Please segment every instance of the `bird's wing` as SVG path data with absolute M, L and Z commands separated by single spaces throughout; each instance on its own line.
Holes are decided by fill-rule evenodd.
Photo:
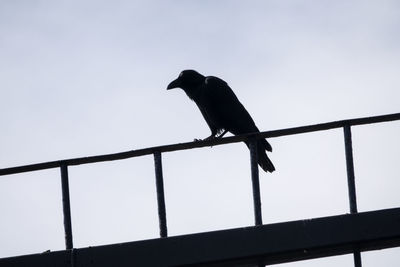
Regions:
M 229 131 L 235 135 L 257 132 L 259 131 L 252 118 L 248 112 L 238 99 L 232 90 L 226 82 L 216 77 L 210 76 L 206 78 L 204 94 L 207 100 L 204 110 L 208 113 L 209 120 L 213 122 L 218 128 L 222 128 Z M 263 149 L 268 151 L 272 151 L 272 147 L 265 139 L 259 142 Z
M 216 77 L 210 76 L 206 80 L 206 87 L 205 94 L 207 95 L 208 103 L 206 110 L 209 114 L 209 117 L 214 118 L 219 122 L 215 124 L 223 124 L 223 128 L 228 130 L 236 135 L 241 134 L 255 132 L 259 131 L 250 115 L 238 99 L 232 90 L 226 82 Z
M 213 122 L 208 115 L 206 111 L 203 106 L 202 106 L 197 103 L 197 105 L 199 109 L 211 131 L 212 136 L 213 135 L 216 135 L 220 130 Z

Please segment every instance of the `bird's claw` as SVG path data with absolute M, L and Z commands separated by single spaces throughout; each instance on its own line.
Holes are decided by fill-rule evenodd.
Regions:
M 207 141 L 213 140 L 217 138 L 217 137 L 212 135 L 203 139 L 198 139 L 196 138 L 195 137 L 194 142 Z

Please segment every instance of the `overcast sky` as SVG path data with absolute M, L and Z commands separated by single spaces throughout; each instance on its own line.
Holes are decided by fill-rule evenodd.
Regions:
M 217 76 L 227 81 L 262 131 L 344 119 L 400 112 L 400 1 L 355 1 L 277 1 L 21 1 L 1 0 L 0 5 L 0 168 L 69 158 L 103 154 L 187 141 L 208 136 L 209 130 L 198 109 L 181 90 L 166 91 L 166 86 L 185 68 L 195 69 L 204 74 Z M 248 149 L 242 143 L 163 154 L 166 203 L 169 235 L 177 235 L 253 225 L 253 213 Z M 153 160 L 151 156 L 69 168 L 70 178 L 72 223 L 75 248 L 158 237 L 158 229 Z M 272 174 L 260 173 L 264 224 L 348 213 L 347 186 L 342 129 L 270 139 L 274 151 L 270 156 L 277 170 Z M 58 168 L 44 171 L 0 177 L 0 257 L 64 249 L 60 177 Z M 352 128 L 359 212 L 400 206 L 398 159 L 400 148 L 400 121 Z M 363 266 L 399 266 L 400 248 L 363 253 Z M 281 265 L 286 266 L 352 266 L 352 255 Z

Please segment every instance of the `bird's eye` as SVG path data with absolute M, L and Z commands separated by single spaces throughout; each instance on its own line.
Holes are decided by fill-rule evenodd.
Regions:
M 183 76 L 183 72 L 182 71 L 179 75 L 179 77 L 182 77 Z

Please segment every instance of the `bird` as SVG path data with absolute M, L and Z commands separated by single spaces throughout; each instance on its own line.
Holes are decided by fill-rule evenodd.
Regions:
M 228 84 L 223 80 L 214 76 L 205 76 L 194 70 L 188 69 L 181 72 L 177 78 L 168 84 L 167 90 L 178 88 L 182 89 L 190 99 L 194 101 L 200 111 L 211 131 L 211 135 L 203 140 L 211 140 L 217 138 L 221 138 L 228 132 L 237 135 L 260 132 L 251 116 L 239 100 Z M 272 148 L 269 142 L 265 139 L 258 139 L 257 143 L 258 165 L 266 172 L 272 172 L 276 169 L 267 155 L 266 151 L 272 152 Z M 249 142 L 245 141 L 246 144 L 249 148 Z M 199 142 L 202 139 L 194 139 Z

